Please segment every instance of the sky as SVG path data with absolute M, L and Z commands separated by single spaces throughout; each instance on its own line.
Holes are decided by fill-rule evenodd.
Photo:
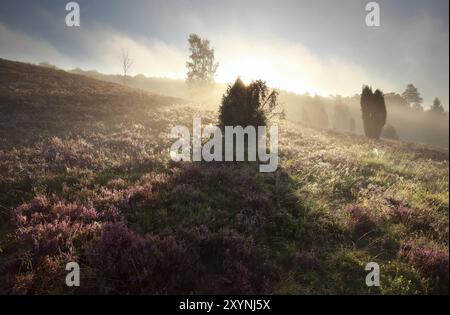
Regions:
M 70 1 L 56 0 L 0 0 L 0 58 L 37 63 L 45 61 L 64 69 L 80 68 L 108 73 L 121 73 L 120 61 L 121 49 L 128 50 L 134 62 L 130 73 L 156 77 L 185 78 L 189 34 L 194 33 L 210 40 L 219 65 L 215 81 L 230 83 L 239 75 L 245 81 L 264 79 L 273 87 L 285 89 L 296 93 L 352 95 L 360 92 L 362 85 L 367 84 L 384 91 L 401 93 L 408 83 L 413 83 L 423 95 L 425 107 L 429 106 L 435 97 L 439 97 L 447 110 L 449 101 L 449 0 L 379 0 L 381 26 L 369 28 L 365 22 L 368 13 L 365 9 L 368 0 L 318 0 L 314 1 L 296 0 L 131 0 L 79 0 L 80 12 L 80 27 L 67 27 L 65 6 Z

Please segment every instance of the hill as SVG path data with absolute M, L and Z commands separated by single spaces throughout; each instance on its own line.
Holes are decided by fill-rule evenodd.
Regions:
M 147 77 L 143 75 L 129 76 L 125 79 L 122 75 L 111 75 L 105 74 L 95 71 L 85 71 L 81 69 L 74 69 L 69 71 L 70 73 L 82 75 L 104 81 L 116 83 L 145 90 L 151 93 L 155 93 L 182 98 L 189 98 L 190 94 L 184 80 L 180 80 L 165 78 Z
M 301 95 L 279 89 L 279 100 L 286 112 L 286 116 L 290 121 L 300 122 L 315 128 L 345 131 L 351 131 L 358 134 L 364 134 L 361 116 L 360 99 L 359 94 L 347 97 L 341 97 L 342 104 L 345 104 L 346 111 L 343 116 L 338 114 L 335 102 L 337 95 L 331 95 L 327 97 L 318 97 L 323 105 L 324 111 L 317 110 L 317 105 L 313 100 L 313 96 L 306 94 Z M 448 153 L 449 143 L 449 116 L 448 111 L 440 115 L 436 115 L 427 111 L 422 112 L 412 109 L 398 93 L 384 91 L 386 105 L 388 113 L 387 120 L 387 125 L 394 129 L 401 139 L 407 141 L 430 144 L 445 149 Z M 227 87 L 227 84 L 216 83 L 208 88 L 194 93 L 187 86 L 185 80 L 179 80 L 164 78 L 147 77 L 141 74 L 133 77 L 129 76 L 125 79 L 120 75 L 108 75 L 93 71 L 84 71 L 79 69 L 69 71 L 73 73 L 80 74 L 100 80 L 122 84 L 127 86 L 141 89 L 151 93 L 155 93 L 193 100 L 202 104 L 211 110 L 216 110 Z
M 140 90 L 98 80 L 86 76 L 72 74 L 46 66 L 38 66 L 0 59 L 0 123 L 0 149 L 13 145 L 18 146 L 32 143 L 40 138 L 54 135 L 63 136 L 83 134 L 87 130 L 101 130 L 102 125 L 114 129 L 115 125 L 128 121 L 139 122 L 145 117 L 145 113 L 155 107 L 170 104 L 187 102 L 173 97 L 165 97 Z
M 201 115 L 203 124 L 216 123 L 217 114 L 174 98 L 154 95 L 119 85 L 47 68 L 0 60 L 0 133 L 2 140 L 0 150 L 0 290 L 4 293 L 48 293 L 81 294 L 104 293 L 189 294 L 208 293 L 327 294 L 348 293 L 365 294 L 448 293 L 448 169 L 448 153 L 423 145 L 387 140 L 374 141 L 350 133 L 311 129 L 288 121 L 279 123 L 279 169 L 273 173 L 258 173 L 258 165 L 251 163 L 176 163 L 170 160 L 169 149 L 174 140 L 169 137 L 171 125 L 191 126 L 193 115 Z M 70 288 L 65 285 L 65 266 L 72 260 L 81 265 L 81 287 Z M 367 287 L 365 267 L 370 261 L 380 264 L 381 287 Z

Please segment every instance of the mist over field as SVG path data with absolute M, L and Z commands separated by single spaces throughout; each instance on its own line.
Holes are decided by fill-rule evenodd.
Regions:
M 449 1 L 380 1 L 367 7 L 369 1 L 255 1 L 87 1 L 62 1 L 0 0 L 0 294 L 196 294 L 448 294 L 449 185 Z M 380 269 L 373 279 L 367 265 Z M 275 170 L 261 171 L 267 163 L 276 165 Z M 238 139 L 241 128 L 243 133 L 240 152 Z M 258 127 L 268 127 L 264 136 Z M 235 132 L 228 139 L 227 130 Z

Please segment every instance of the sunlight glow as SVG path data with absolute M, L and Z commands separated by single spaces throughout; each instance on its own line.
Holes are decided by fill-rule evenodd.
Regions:
M 297 93 L 322 94 L 322 92 L 306 84 L 300 74 L 287 73 L 284 71 L 280 71 L 279 65 L 281 61 L 275 63 L 271 56 L 267 56 L 259 55 L 255 56 L 247 55 L 243 55 L 235 59 L 232 59 L 221 64 L 216 75 L 216 81 L 223 83 L 229 83 L 234 81 L 238 76 L 246 83 L 250 83 L 251 81 L 261 79 L 266 81 L 271 87 Z M 288 63 L 285 59 L 282 63 Z

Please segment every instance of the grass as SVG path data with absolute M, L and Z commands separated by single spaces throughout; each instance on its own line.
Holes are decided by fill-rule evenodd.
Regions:
M 80 293 L 198 294 L 202 293 L 337 294 L 448 294 L 448 154 L 425 146 L 392 141 L 372 141 L 356 135 L 310 129 L 285 121 L 280 124 L 280 166 L 275 173 L 260 173 L 254 163 L 174 163 L 169 159 L 170 127 L 177 124 L 189 126 L 195 113 L 201 115 L 203 124 L 216 123 L 216 113 L 169 98 L 151 95 L 83 77 L 17 63 L 1 61 L 0 65 L 6 74 L 0 87 L 0 130 L 3 140 L 0 147 L 0 291 L 7 293 L 47 294 L 52 293 Z M 64 283 L 66 263 L 73 260 L 81 264 L 81 288 L 67 288 Z M 365 286 L 365 265 L 372 261 L 379 263 L 381 270 L 381 288 Z M 87 92 L 79 100 L 69 93 L 71 84 Z M 45 86 L 39 93 L 33 86 L 40 84 Z M 26 73 L 35 73 L 26 80 L 22 76 Z M 36 97 L 42 90 L 49 94 Z

